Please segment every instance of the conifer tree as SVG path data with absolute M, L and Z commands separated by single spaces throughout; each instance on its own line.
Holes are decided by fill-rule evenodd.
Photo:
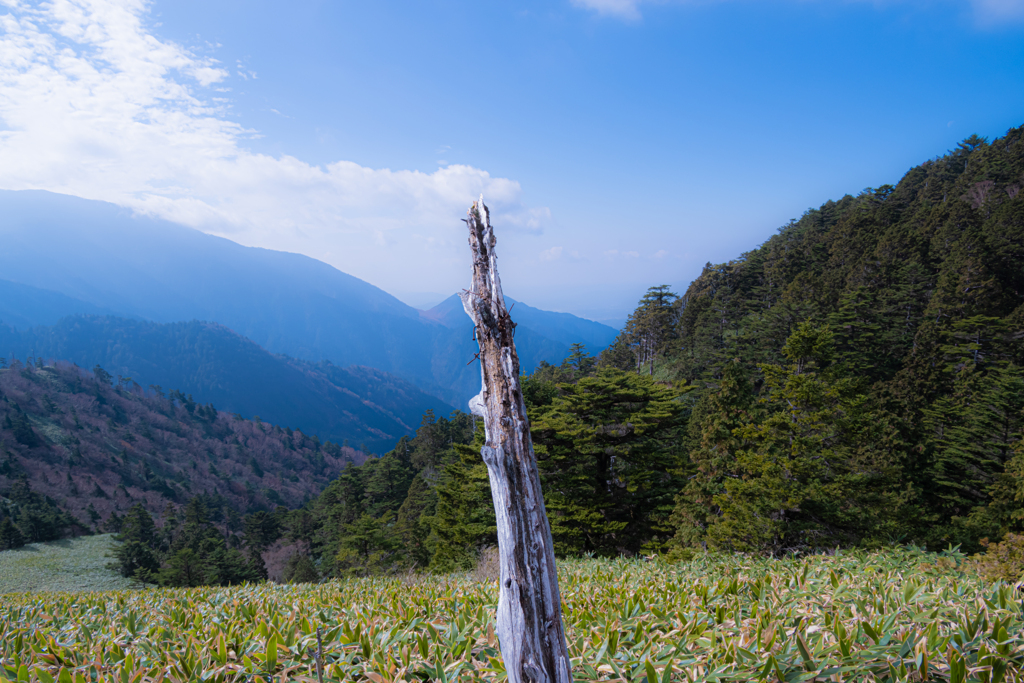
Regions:
M 880 441 L 877 416 L 868 398 L 858 392 L 858 382 L 833 364 L 835 349 L 831 330 L 802 323 L 783 347 L 788 366 L 762 365 L 766 388 L 759 402 L 765 417 L 734 432 L 748 442 L 736 455 L 736 477 L 726 479 L 723 492 L 713 498 L 723 513 L 708 530 L 709 542 L 716 547 L 776 554 L 792 549 L 810 549 L 883 540 L 887 534 L 896 535 L 903 503 L 899 456 L 876 446 Z
M 133 577 L 145 582 L 152 582 L 160 564 L 157 544 L 159 540 L 153 518 L 141 503 L 133 506 L 124 516 L 117 539 L 121 543 L 114 550 L 118 570 L 124 577 Z
M 7 550 L 19 548 L 25 545 L 24 538 L 18 528 L 12 521 L 10 516 L 5 516 L 0 519 L 0 550 Z
M 714 499 L 724 493 L 726 479 L 736 475 L 736 457 L 744 442 L 736 431 L 755 420 L 753 386 L 743 365 L 736 360 L 724 365 L 722 376 L 714 390 L 706 393 L 695 406 L 688 425 L 690 474 L 677 497 L 671 521 L 675 530 L 675 544 L 681 547 L 705 545 L 707 530 L 722 513 Z
M 446 465 L 437 489 L 436 511 L 431 520 L 431 526 L 435 540 L 435 549 L 430 566 L 433 571 L 444 572 L 471 568 L 475 563 L 478 551 L 485 545 L 494 545 L 497 541 L 495 516 L 486 467 L 479 454 L 484 438 L 482 422 L 471 445 L 458 444 L 454 446 L 454 456 Z
M 606 368 L 593 377 L 581 379 L 576 385 L 559 385 L 561 394 L 548 405 L 531 413 L 532 432 L 556 550 L 564 554 L 591 552 L 612 555 L 637 552 L 652 542 L 656 545 L 666 541 L 673 498 L 681 486 L 682 439 L 687 407 L 677 399 L 686 391 L 663 386 L 646 377 Z
M 633 353 L 637 372 L 646 372 L 653 374 L 655 360 L 663 354 L 675 335 L 676 297 L 667 284 L 649 288 L 636 309 L 629 317 L 622 333 Z

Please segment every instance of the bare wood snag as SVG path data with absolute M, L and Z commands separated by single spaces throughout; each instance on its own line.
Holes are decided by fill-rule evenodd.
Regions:
M 473 261 L 472 286 L 460 294 L 464 309 L 474 322 L 482 375 L 482 392 L 470 401 L 470 411 L 484 419 L 486 438 L 481 454 L 487 467 L 497 520 L 500 566 L 500 590 L 497 614 L 497 633 L 509 683 L 570 683 L 571 667 L 565 640 L 552 539 L 541 490 L 526 410 L 519 382 L 519 362 L 514 343 L 514 325 L 505 306 L 494 249 L 496 242 L 489 220 L 489 212 L 482 198 L 470 208 L 467 222 Z

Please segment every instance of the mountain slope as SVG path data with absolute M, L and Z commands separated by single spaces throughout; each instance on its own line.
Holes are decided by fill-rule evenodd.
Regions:
M 210 402 L 229 412 L 255 416 L 331 440 L 364 445 L 379 452 L 390 448 L 401 436 L 413 433 L 426 409 L 447 415 L 454 408 L 400 379 L 370 368 L 341 368 L 326 362 L 316 364 L 274 355 L 232 331 L 218 324 L 197 322 L 161 324 L 106 316 L 78 316 L 62 319 L 57 325 L 18 331 L 0 324 L 0 349 L 24 358 L 31 354 L 41 358 L 66 360 L 90 369 L 97 364 L 114 375 L 129 377 L 143 386 L 159 385 L 165 390 L 180 389 L 202 403 Z
M 114 205 L 39 191 L 0 192 L 0 209 L 5 217 L 0 231 L 5 247 L 0 253 L 0 278 L 72 296 L 91 305 L 163 323 L 195 319 L 219 322 L 271 351 L 313 360 L 330 359 L 340 366 L 357 363 L 412 374 L 417 367 L 429 367 L 427 352 L 417 340 L 429 335 L 416 310 L 367 283 L 313 259 L 299 255 L 247 247 L 165 221 L 132 215 Z
M 284 505 L 293 507 L 322 490 L 350 462 L 362 462 L 363 456 L 356 451 L 264 423 L 240 419 L 206 405 L 162 397 L 138 388 L 112 387 L 108 381 L 68 363 L 28 367 L 17 360 L 11 367 L 0 369 L 0 492 L 8 492 L 22 480 L 34 491 L 54 499 L 86 528 L 139 502 L 158 515 L 171 502 L 179 504 L 196 495 L 206 495 L 211 504 L 238 513 Z
M 65 316 L 79 314 L 95 314 L 100 315 L 111 314 L 112 311 L 60 293 L 5 280 L 0 280 L 0 320 L 18 330 L 40 325 L 52 325 Z
M 517 324 L 515 339 L 522 371 L 529 374 L 543 361 L 559 363 L 569 355 L 571 345 L 577 342 L 585 344 L 590 353 L 595 354 L 613 342 L 618 334 L 613 328 L 568 314 L 543 311 L 506 297 L 507 304 L 511 307 L 510 315 Z M 480 390 L 480 371 L 477 362 L 471 362 L 479 348 L 473 337 L 473 323 L 465 313 L 458 295 L 453 295 L 430 310 L 421 312 L 422 317 L 440 324 L 453 331 L 449 337 L 439 336 L 436 344 L 448 344 L 447 348 L 436 348 L 434 355 L 434 375 L 454 377 L 457 386 L 465 387 L 474 394 Z
M 703 394 L 694 408 L 690 431 L 692 477 L 674 513 L 681 542 L 741 550 L 830 546 L 860 539 L 908 538 L 931 547 L 958 545 L 972 552 L 1008 533 L 1024 532 L 1021 504 L 1024 478 L 1024 126 L 990 142 L 974 135 L 946 154 L 911 168 L 895 186 L 885 185 L 827 202 L 786 226 L 760 246 L 727 263 L 709 264 L 678 301 L 652 291 L 635 313 L 619 344 L 601 360 L 635 368 L 631 351 L 656 355 L 652 370 L 660 380 L 696 383 Z
M 378 288 L 316 260 L 301 255 L 247 247 L 165 221 L 135 215 L 110 204 L 40 191 L 0 191 L 0 243 L 0 278 L 69 297 L 48 307 L 66 313 L 113 313 L 165 323 L 200 319 L 220 323 L 272 352 L 316 362 L 326 359 L 339 366 L 364 365 L 396 374 L 460 407 L 478 390 L 479 377 L 464 368 L 475 352 L 463 331 L 429 319 Z M 560 362 L 573 340 L 565 314 L 538 316 L 529 333 L 522 336 L 523 369 L 529 372 L 538 361 Z M 0 319 L 16 327 L 55 322 L 14 298 L 0 309 Z M 597 323 L 581 322 L 582 329 Z M 83 302 L 76 310 L 72 300 Z
M 948 154 L 910 169 L 895 187 L 887 185 L 823 204 L 784 228 L 759 247 L 730 262 L 707 266 L 681 298 L 674 347 L 670 352 L 683 376 L 691 379 L 715 372 L 724 360 L 738 357 L 758 362 L 778 362 L 784 341 L 801 320 L 830 322 L 844 351 L 857 356 L 852 362 L 872 381 L 890 381 L 916 363 L 915 375 L 929 365 L 945 365 L 946 347 L 969 321 L 975 315 L 1003 319 L 1007 331 L 1018 332 L 1024 324 L 1024 154 L 1024 128 L 1016 128 L 990 145 L 980 138 L 970 139 Z

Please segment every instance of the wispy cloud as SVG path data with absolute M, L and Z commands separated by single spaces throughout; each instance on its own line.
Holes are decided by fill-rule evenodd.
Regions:
M 567 250 L 560 246 L 555 246 L 540 252 L 539 257 L 540 261 L 558 261 L 560 260 L 581 263 L 587 261 L 585 257 L 581 255 L 578 250 Z
M 555 246 L 540 252 L 539 257 L 541 261 L 553 261 L 559 259 L 561 256 L 564 248 L 560 246 Z
M 641 5 L 664 4 L 706 4 L 730 2 L 734 0 L 570 0 L 572 5 L 595 12 L 599 15 L 635 22 L 641 18 Z M 978 25 L 988 28 L 1002 25 L 1006 22 L 1015 22 L 1024 21 L 1024 0 L 967 0 L 974 18 Z M 898 4 L 929 4 L 937 6 L 944 4 L 931 0 L 839 0 L 846 3 L 867 2 L 880 6 Z M 834 2 L 837 0 L 817 0 L 821 2 Z M 791 2 L 796 0 L 777 0 L 784 2 Z
M 1011 21 L 1015 22 L 1024 21 L 1024 0 L 970 0 L 977 18 L 982 24 L 996 26 L 1003 22 Z
M 116 203 L 253 245 L 301 251 L 312 255 L 335 254 L 334 264 L 359 276 L 390 268 L 408 278 L 427 272 L 411 262 L 424 262 L 418 248 L 464 244 L 458 220 L 475 197 L 483 193 L 497 220 L 514 229 L 539 233 L 550 216 L 548 209 L 526 207 L 519 183 L 467 165 L 451 165 L 432 172 L 367 168 L 343 159 L 320 167 L 293 157 L 257 154 L 246 147 L 259 134 L 231 120 L 229 89 L 232 70 L 256 78 L 250 69 L 228 69 L 216 61 L 154 36 L 146 27 L 148 0 L 56 0 L 36 6 L 17 0 L 0 0 L 9 10 L 0 19 L 0 187 L 7 189 L 44 189 Z M 405 244 L 410 258 L 404 263 L 399 251 L 384 251 Z
M 571 0 L 573 5 L 594 11 L 600 15 L 604 15 L 634 21 L 640 18 L 639 5 L 642 0 Z

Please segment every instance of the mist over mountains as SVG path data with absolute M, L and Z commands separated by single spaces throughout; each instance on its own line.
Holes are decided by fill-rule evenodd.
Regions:
M 88 328 L 97 335 L 104 326 L 122 335 L 121 350 L 131 347 L 128 332 L 160 336 L 156 328 L 112 322 L 109 317 L 163 324 L 193 321 L 216 322 L 270 352 L 313 363 L 329 361 L 335 372 L 354 364 L 396 375 L 459 409 L 479 390 L 479 368 L 472 362 L 476 349 L 470 322 L 455 296 L 427 312 L 412 308 L 378 288 L 307 256 L 248 247 L 163 220 L 137 216 L 112 204 L 41 191 L 0 191 L 0 320 L 10 327 L 3 343 L 10 345 L 13 331 L 56 324 L 65 316 L 83 314 L 106 316 L 105 323 L 79 321 L 18 338 L 20 351 L 86 364 L 106 361 L 110 372 L 132 375 L 143 384 L 160 383 L 159 356 L 99 348 L 100 339 L 92 339 L 81 348 L 58 340 L 62 330 Z M 523 370 L 529 373 L 540 361 L 561 362 L 573 342 L 582 342 L 593 354 L 613 341 L 617 333 L 613 328 L 566 314 L 541 311 L 517 302 L 512 312 L 519 325 L 516 339 Z M 204 398 L 226 407 L 233 402 L 194 375 L 195 386 L 174 387 L 204 394 Z M 196 339 L 174 333 L 174 343 L 193 343 Z M 284 414 L 273 419 L 288 425 L 292 419 Z M 151 340 L 153 354 L 161 346 Z M 294 424 L 310 431 L 316 427 Z

